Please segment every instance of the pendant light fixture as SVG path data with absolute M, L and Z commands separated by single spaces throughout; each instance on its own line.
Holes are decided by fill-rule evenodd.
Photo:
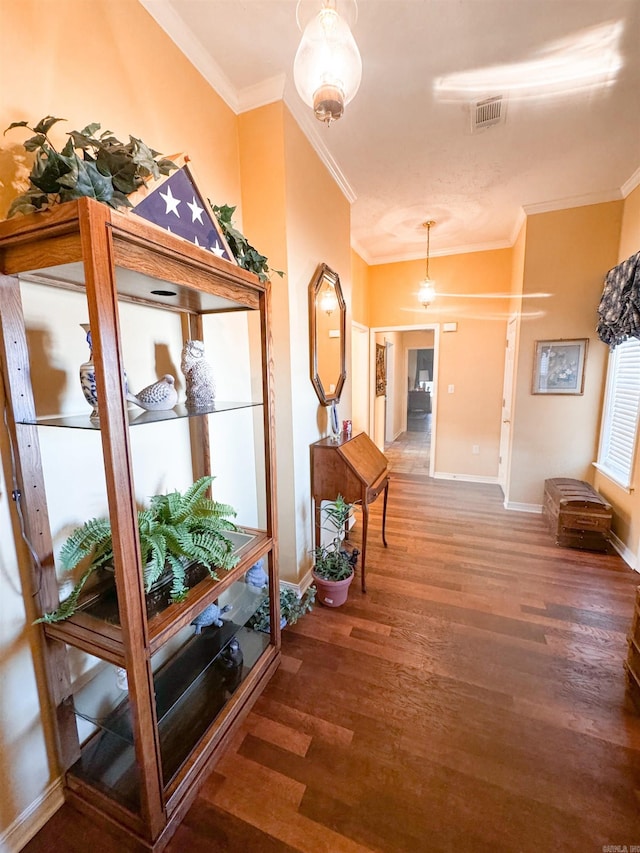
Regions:
M 362 73 L 362 62 L 355 40 L 346 21 L 338 12 L 336 6 L 337 0 L 321 0 L 321 10 L 306 24 L 294 61 L 294 79 L 297 90 L 303 101 L 313 108 L 316 118 L 329 124 L 342 116 L 345 107 L 354 97 L 359 87 Z M 298 1 L 297 15 L 302 1 Z
M 434 220 L 429 220 L 421 224 L 427 231 L 427 243 L 426 266 L 426 276 L 420 283 L 418 298 L 424 308 L 428 308 L 436 297 L 435 284 L 429 275 L 430 245 L 430 229 L 436 224 Z

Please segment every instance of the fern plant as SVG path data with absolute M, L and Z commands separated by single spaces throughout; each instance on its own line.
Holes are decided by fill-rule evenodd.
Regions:
M 215 569 L 229 570 L 237 564 L 239 558 L 233 554 L 233 543 L 224 535 L 225 531 L 236 530 L 236 525 L 229 519 L 236 514 L 232 507 L 209 498 L 205 493 L 215 478 L 205 475 L 183 492 L 152 496 L 149 507 L 138 512 L 138 528 L 144 576 L 144 585 L 147 593 L 167 568 L 172 576 L 171 598 L 174 602 L 182 600 L 188 592 L 185 575 L 186 567 L 193 562 L 205 565 L 212 580 L 218 579 Z M 110 520 L 93 518 L 69 535 L 60 552 L 60 562 L 64 570 L 71 571 L 88 560 L 85 570 L 69 595 L 55 611 L 46 614 L 36 621 L 50 623 L 66 619 L 76 611 L 84 585 L 94 572 L 113 563 L 113 544 Z

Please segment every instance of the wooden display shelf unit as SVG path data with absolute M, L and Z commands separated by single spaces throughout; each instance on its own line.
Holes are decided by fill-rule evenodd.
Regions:
M 54 610 L 59 603 L 52 534 L 41 457 L 41 429 L 97 429 L 84 415 L 38 418 L 31 382 L 28 340 L 21 298 L 21 280 L 80 294 L 85 300 L 91 329 L 100 421 L 98 428 L 113 541 L 116 596 L 110 604 L 103 598 L 97 611 L 115 611 L 117 618 L 81 608 L 71 619 L 44 627 L 44 658 L 58 765 L 65 775 L 65 796 L 78 808 L 125 831 L 140 850 L 162 851 L 210 768 L 278 665 L 280 649 L 275 496 L 271 338 L 269 324 L 269 286 L 247 271 L 131 214 L 122 214 L 85 197 L 45 212 L 0 222 L 0 342 L 8 427 L 15 457 L 14 469 L 25 533 L 33 548 L 33 563 L 23 571 L 28 618 Z M 121 378 L 124 374 L 120 309 L 129 304 L 180 313 L 184 339 L 203 337 L 204 315 L 256 311 L 259 318 L 259 345 L 251 344 L 262 364 L 259 399 L 219 404 L 195 413 L 180 406 L 170 417 L 188 418 L 193 479 L 211 473 L 208 428 L 213 419 L 245 409 L 253 409 L 251 452 L 264 462 L 259 481 L 266 524 L 239 548 L 240 564 L 214 581 L 208 577 L 198 581 L 184 601 L 147 614 L 139 545 L 130 428 L 154 430 L 166 418 L 161 412 L 130 415 Z M 189 622 L 209 604 L 236 591 L 245 571 L 259 558 L 267 565 L 271 634 L 257 634 L 241 619 L 228 621 L 189 640 Z M 125 667 L 128 681 L 127 695 L 100 719 L 82 711 L 68 660 L 70 649 L 98 658 L 97 670 Z M 221 675 L 221 655 L 235 636 L 245 661 L 234 685 Z M 91 682 L 91 690 L 104 690 L 100 679 Z M 108 692 L 100 698 L 109 709 Z

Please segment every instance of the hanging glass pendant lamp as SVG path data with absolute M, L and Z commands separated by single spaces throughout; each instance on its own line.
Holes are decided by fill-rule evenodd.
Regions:
M 429 275 L 430 245 L 430 230 L 436 223 L 432 219 L 423 223 L 423 227 L 427 228 L 427 244 L 426 267 L 426 273 L 425 277 L 420 283 L 418 298 L 424 308 L 428 308 L 431 303 L 435 300 L 436 296 L 435 284 Z
M 294 61 L 294 79 L 297 90 L 303 101 L 313 108 L 316 118 L 329 124 L 342 116 L 346 105 L 353 99 L 360 85 L 362 73 L 362 62 L 355 40 L 345 19 L 338 13 L 335 0 L 322 0 L 321 8 L 305 27 Z

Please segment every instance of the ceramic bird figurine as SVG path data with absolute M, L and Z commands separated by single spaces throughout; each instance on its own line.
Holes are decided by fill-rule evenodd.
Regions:
M 212 406 L 215 401 L 215 384 L 211 368 L 205 357 L 204 350 L 204 343 L 199 340 L 188 340 L 183 347 L 181 363 L 181 368 L 186 380 L 186 406 L 191 409 L 198 409 Z
M 221 618 L 221 614 L 228 612 L 233 608 L 230 604 L 220 608 L 216 603 L 212 603 L 203 610 L 190 624 L 195 627 L 195 634 L 198 635 L 201 633 L 203 627 L 207 627 L 213 625 L 220 627 L 224 624 Z
M 127 392 L 127 400 L 148 411 L 162 411 L 172 409 L 177 403 L 178 395 L 175 386 L 175 378 L 171 375 L 167 374 L 158 381 L 144 388 L 136 395 Z
M 245 575 L 245 582 L 249 585 L 258 589 L 263 589 L 267 584 L 268 580 L 268 576 L 264 569 L 264 561 L 261 559 L 251 566 Z

